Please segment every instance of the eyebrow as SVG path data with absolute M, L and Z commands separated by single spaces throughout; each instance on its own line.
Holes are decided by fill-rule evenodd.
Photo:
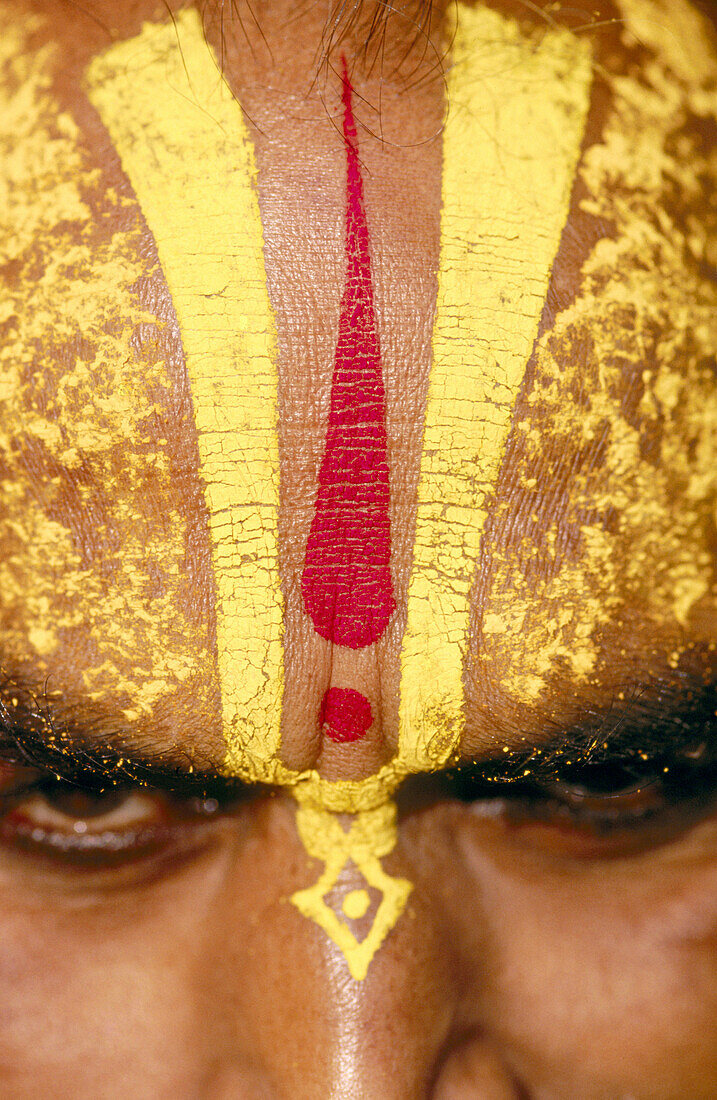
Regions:
M 151 787 L 184 797 L 232 797 L 256 786 L 234 777 L 222 775 L 217 764 L 175 747 L 169 751 L 160 750 L 129 736 L 116 720 L 80 701 L 70 701 L 47 690 L 48 684 L 41 690 L 28 678 L 0 674 L 0 761 L 43 771 L 70 784 L 100 792 L 112 788 L 132 786 Z
M 499 753 L 455 760 L 439 774 L 457 783 L 505 784 L 526 779 L 533 783 L 558 782 L 562 772 L 575 766 L 665 759 L 704 747 L 711 756 L 717 752 L 717 679 L 703 680 L 681 675 L 670 681 L 655 680 L 614 697 L 606 706 L 585 708 L 579 720 L 536 744 L 525 734 L 523 746 L 506 745 Z M 222 774 L 215 764 L 185 755 L 141 749 L 105 717 L 97 718 L 77 704 L 64 704 L 58 697 L 39 692 L 24 680 L 8 676 L 0 680 L 0 761 L 44 772 L 75 786 L 100 792 L 119 787 L 142 786 L 183 797 L 214 797 L 226 800 L 271 787 Z
M 635 687 L 630 693 L 622 692 L 604 707 L 584 708 L 579 721 L 542 742 L 525 744 L 523 748 L 510 748 L 498 755 L 460 762 L 450 771 L 460 778 L 461 772 L 468 781 L 473 777 L 487 783 L 502 783 L 525 779 L 540 783 L 559 781 L 565 771 L 586 766 L 634 762 L 663 761 L 701 750 L 710 757 L 717 755 L 717 680 L 680 679 Z

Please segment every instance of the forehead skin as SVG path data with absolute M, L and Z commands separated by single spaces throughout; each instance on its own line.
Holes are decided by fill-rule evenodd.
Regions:
M 159 718 L 171 699 L 172 718 L 195 709 L 200 721 L 217 707 L 213 620 L 213 586 L 202 494 L 197 475 L 197 444 L 179 334 L 170 297 L 142 216 L 78 87 L 79 66 L 69 66 L 49 33 L 52 23 L 39 13 L 20 18 L 16 10 L 4 10 L 5 98 L 15 136 L 3 159 L 12 186 L 8 222 L 6 275 L 15 308 L 9 313 L 4 350 L 4 429 L 3 622 L 9 671 L 30 660 L 53 688 L 116 712 L 129 724 Z M 45 150 L 44 164 L 38 169 L 38 150 Z
M 621 40 L 632 49 L 595 84 L 589 140 L 576 179 L 570 220 L 563 239 L 537 341 L 518 400 L 474 589 L 472 703 L 478 710 L 491 701 L 509 710 L 519 699 L 529 706 L 558 695 L 564 681 L 615 692 L 628 691 L 633 682 L 699 664 L 715 634 L 714 576 L 717 407 L 715 400 L 716 319 L 714 217 L 704 206 L 714 186 L 715 112 L 686 81 L 699 72 L 714 81 L 714 57 L 657 49 L 657 59 L 625 33 Z M 643 33 L 642 21 L 627 22 Z M 581 272 L 572 285 L 569 272 Z
M 714 220 L 714 97 L 706 92 L 717 71 L 717 57 L 708 45 L 685 62 L 689 28 L 656 39 L 641 2 L 619 8 L 641 37 L 616 27 L 594 34 L 595 75 L 584 149 L 536 343 L 519 393 L 472 586 L 471 634 L 465 668 L 466 724 L 461 751 L 475 753 L 542 737 L 557 724 L 650 680 L 714 667 L 715 426 Z M 160 14 L 138 6 L 88 22 L 86 34 L 69 33 L 58 8 L 3 7 L 3 158 L 11 191 L 4 272 L 14 300 L 4 320 L 0 612 L 5 667 L 120 723 L 143 745 L 223 766 L 224 754 L 217 673 L 215 590 L 195 429 L 177 322 L 151 234 L 101 121 L 82 92 L 85 66 L 108 43 L 107 20 L 120 40 Z M 327 778 L 362 778 L 393 756 L 397 740 L 402 639 L 415 524 L 422 423 L 430 369 L 440 225 L 443 93 L 439 77 L 404 92 L 400 84 L 361 77 L 360 137 L 387 401 L 393 573 L 398 609 L 384 638 L 368 651 L 333 650 L 311 630 L 301 605 L 300 580 L 323 445 L 343 272 L 344 151 L 335 129 L 336 81 L 310 87 L 317 31 L 309 17 L 279 72 L 234 34 L 223 41 L 227 77 L 252 123 L 269 295 L 275 314 L 279 353 L 280 548 L 285 614 L 284 764 L 297 770 L 317 766 Z M 377 702 L 378 721 L 361 747 L 322 746 L 315 715 L 329 682 L 353 685 Z M 284 34 L 285 12 L 277 4 L 263 28 L 270 42 Z M 522 15 L 525 35 L 537 34 L 543 23 Z M 384 141 L 375 137 L 379 92 Z M 221 30 L 210 26 L 207 34 L 220 52 Z

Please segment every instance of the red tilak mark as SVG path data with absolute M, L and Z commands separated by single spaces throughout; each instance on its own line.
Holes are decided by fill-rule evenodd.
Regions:
M 389 478 L 386 449 L 385 399 L 370 266 L 369 241 L 350 82 L 344 58 L 343 87 L 344 135 L 347 163 L 346 218 L 347 273 L 341 304 L 338 340 L 335 355 L 330 408 L 324 454 L 318 478 L 318 494 L 308 542 L 302 580 L 303 603 L 318 633 L 325 639 L 356 650 L 378 640 L 396 606 L 390 570 Z
M 326 691 L 322 701 L 319 718 L 321 726 L 329 739 L 338 742 L 351 742 L 361 739 L 370 727 L 373 719 L 370 703 L 362 694 L 352 689 L 332 687 Z

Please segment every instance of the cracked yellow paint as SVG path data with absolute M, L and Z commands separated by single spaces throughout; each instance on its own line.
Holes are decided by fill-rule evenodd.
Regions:
M 625 45 L 633 49 L 637 40 L 650 51 L 640 71 L 629 72 L 620 58 L 602 73 L 610 94 L 600 138 L 586 150 L 578 170 L 583 187 L 580 210 L 610 229 L 584 257 L 578 290 L 535 346 L 533 379 L 516 412 L 509 464 L 511 483 L 525 492 L 501 493 L 497 529 L 485 551 L 492 575 L 483 598 L 480 632 L 490 665 L 477 679 L 492 677 L 511 699 L 532 703 L 567 675 L 583 682 L 599 673 L 608 630 L 630 634 L 638 608 L 640 628 L 659 638 L 689 636 L 693 615 L 713 618 L 717 600 L 714 567 L 714 510 L 717 497 L 717 394 L 713 370 L 717 354 L 717 290 L 709 267 L 717 226 L 712 199 L 717 190 L 717 161 L 703 133 L 717 118 L 717 59 L 698 11 L 680 0 L 619 0 Z M 526 501 L 547 502 L 556 483 L 563 485 L 561 505 L 531 525 L 525 523 Z M 680 649 L 669 660 L 677 668 Z
M 262 229 L 255 186 L 256 173 L 253 149 L 241 109 L 224 84 L 215 58 L 205 40 L 196 10 L 181 11 L 173 24 L 146 24 L 139 36 L 113 46 L 93 60 L 86 73 L 88 94 L 109 132 L 153 235 L 179 320 L 195 414 L 202 476 L 209 517 L 216 582 L 217 645 L 228 771 L 252 779 L 275 779 L 283 686 L 282 601 L 278 565 L 277 527 L 279 488 L 276 334 L 265 278 Z
M 4 672 L 24 666 L 41 681 L 50 674 L 49 688 L 121 709 L 127 721 L 143 720 L 161 700 L 191 690 L 196 705 L 213 664 L 212 641 L 206 622 L 188 613 L 190 580 L 186 564 L 193 529 L 176 491 L 176 455 L 166 434 L 184 426 L 180 413 L 167 413 L 173 382 L 162 310 L 146 309 L 137 287 L 158 279 L 156 258 L 146 250 L 138 204 L 114 191 L 88 148 L 73 116 L 60 106 L 53 88 L 66 63 L 56 44 L 36 45 L 47 31 L 44 19 L 6 1 L 0 7 L 0 263 L 3 270 L 0 354 L 0 622 Z M 158 500 L 166 506 L 161 524 L 147 520 Z
M 342 951 L 353 979 L 360 981 L 365 977 L 372 959 L 403 912 L 413 886 L 408 880 L 390 877 L 382 868 L 380 860 L 394 849 L 397 837 L 395 804 L 388 802 L 374 809 L 357 814 L 345 830 L 335 814 L 306 805 L 300 805 L 297 811 L 297 824 L 302 841 L 309 854 L 325 863 L 324 870 L 315 884 L 294 894 L 291 900 L 304 916 L 317 922 Z M 381 899 L 367 934 L 360 940 L 325 898 L 337 884 L 341 873 L 350 863 L 362 873 L 368 886 L 380 891 Z M 359 919 L 368 909 L 370 898 L 365 889 L 348 892 L 342 908 L 348 919 Z
M 374 955 L 402 913 L 412 885 L 385 874 L 380 861 L 396 844 L 396 807 L 388 798 L 400 780 L 401 768 L 390 765 L 363 783 L 328 783 L 315 772 L 296 773 L 284 768 L 278 758 L 282 685 L 282 606 L 277 555 L 278 474 L 276 353 L 274 324 L 267 293 L 252 149 L 240 109 L 226 91 L 194 10 L 186 11 L 171 25 L 147 25 L 137 38 L 115 46 L 93 61 L 87 72 L 88 93 L 106 125 L 153 234 L 178 317 L 190 381 L 211 530 L 217 591 L 217 639 L 228 771 L 248 779 L 270 780 L 291 786 L 298 802 L 297 825 L 307 851 L 326 864 L 318 882 L 291 898 L 300 911 L 317 922 L 343 951 L 353 978 L 362 980 Z M 349 860 L 381 896 L 368 933 L 360 941 L 345 921 L 361 919 L 371 906 L 368 892 L 359 888 L 348 895 L 343 917 L 324 900 Z M 345 832 L 335 812 L 353 812 L 352 826 Z
M 469 626 L 469 596 L 491 492 L 498 474 L 514 405 L 537 333 L 551 269 L 565 222 L 587 114 L 591 81 L 590 45 L 561 27 L 545 31 L 534 41 L 515 22 L 487 8 L 459 4 L 452 61 L 447 78 L 448 117 L 445 125 L 440 260 L 432 365 L 426 411 L 413 561 L 402 655 L 399 759 L 414 771 L 438 766 L 448 758 L 461 733 L 463 704 L 462 678 Z

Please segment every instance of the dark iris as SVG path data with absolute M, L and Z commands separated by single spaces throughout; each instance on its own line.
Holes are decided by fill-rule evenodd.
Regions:
M 125 790 L 114 789 L 103 793 L 83 790 L 61 782 L 43 784 L 36 789 L 57 811 L 70 817 L 84 820 L 102 816 L 119 807 L 127 797 L 129 792 Z
M 405 811 L 438 801 L 457 800 L 468 804 L 499 800 L 505 804 L 507 814 L 526 820 L 551 818 L 609 828 L 627 826 L 658 818 L 660 814 L 684 807 L 693 812 L 709 809 L 717 799 L 717 750 L 702 741 L 679 751 L 651 757 L 643 753 L 634 753 L 618 758 L 603 757 L 594 761 L 556 758 L 550 762 L 538 755 L 536 759 L 509 759 L 462 764 L 437 775 L 410 777 L 397 799 Z

